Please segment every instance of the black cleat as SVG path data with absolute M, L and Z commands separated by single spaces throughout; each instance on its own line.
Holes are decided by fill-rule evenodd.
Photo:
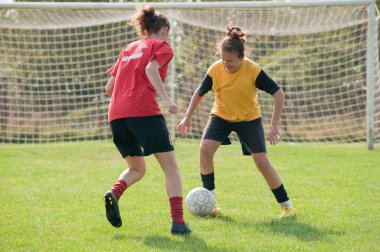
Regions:
M 103 198 L 104 203 L 106 211 L 106 216 L 108 220 L 113 226 L 118 228 L 118 227 L 122 226 L 122 221 L 120 215 L 118 204 L 118 201 L 112 190 L 106 192 Z
M 174 234 L 182 235 L 189 234 L 192 230 L 190 229 L 186 223 L 182 225 L 177 223 L 178 222 L 173 221 L 172 224 L 171 233 Z

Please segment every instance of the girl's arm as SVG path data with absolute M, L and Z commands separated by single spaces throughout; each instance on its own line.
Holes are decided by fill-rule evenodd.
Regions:
M 177 105 L 171 100 L 166 91 L 164 86 L 160 75 L 159 72 L 160 65 L 159 64 L 156 60 L 151 60 L 153 61 L 149 62 L 145 70 L 146 73 L 151 83 L 156 90 L 160 97 L 168 108 L 169 113 L 176 114 L 177 112 Z
M 115 77 L 113 76 L 111 76 L 106 85 L 105 89 L 107 93 L 111 96 L 112 96 L 113 90 L 114 89 Z
M 186 136 L 189 133 L 191 125 L 192 117 L 196 109 L 199 105 L 201 102 L 203 98 L 203 96 L 200 96 L 198 92 L 199 88 L 199 86 L 195 91 L 193 95 L 187 110 L 185 116 L 182 120 L 177 126 L 177 131 L 179 131 L 180 132 L 182 136 Z
M 270 144 L 274 145 L 277 144 L 280 139 L 281 136 L 280 131 L 278 126 L 284 106 L 285 100 L 285 95 L 282 89 L 278 89 L 273 95 L 274 99 L 274 105 L 272 117 L 270 134 L 269 139 L 270 137 Z

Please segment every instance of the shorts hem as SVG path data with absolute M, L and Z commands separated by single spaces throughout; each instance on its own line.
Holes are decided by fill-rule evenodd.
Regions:
M 174 151 L 174 148 L 172 147 L 170 148 L 158 150 L 154 150 L 147 152 L 144 151 L 143 154 L 143 156 L 148 156 L 152 154 L 159 153 L 163 153 L 167 152 Z

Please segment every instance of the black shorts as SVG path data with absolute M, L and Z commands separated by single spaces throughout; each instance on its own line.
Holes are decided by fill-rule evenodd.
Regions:
M 166 124 L 164 117 L 161 115 L 156 115 L 154 116 L 125 118 L 117 119 L 110 122 L 110 127 L 112 132 L 113 140 L 121 155 L 124 158 L 128 156 L 148 156 L 154 153 L 173 151 L 174 150 Z
M 215 115 L 211 115 L 204 130 L 203 134 L 202 139 L 207 139 L 217 141 L 222 143 L 222 145 L 227 145 L 231 143 L 228 137 L 233 130 L 237 134 L 242 147 L 243 155 L 251 155 L 251 153 L 266 153 L 266 149 L 264 129 L 262 123 L 262 118 L 258 118 L 254 120 L 250 121 L 238 122 L 229 122 Z

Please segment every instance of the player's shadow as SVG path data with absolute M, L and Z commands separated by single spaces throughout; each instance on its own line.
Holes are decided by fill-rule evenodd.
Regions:
M 126 234 L 114 234 L 113 237 L 114 240 L 125 240 L 127 238 Z
M 208 218 L 213 220 L 226 222 L 229 223 L 234 223 L 237 221 L 231 217 L 227 215 L 219 215 L 221 216 L 213 217 L 212 216 L 208 217 Z
M 289 236 L 292 236 L 302 241 L 306 242 L 322 240 L 325 242 L 331 242 L 331 236 L 339 236 L 344 235 L 344 231 L 337 231 L 329 229 L 319 228 L 314 227 L 306 223 L 299 222 L 296 218 L 293 218 L 285 220 L 278 221 L 274 221 L 260 222 L 253 225 L 258 225 L 259 229 L 263 229 L 266 231 Z
M 221 221 L 229 223 L 233 223 L 237 221 L 231 217 L 226 215 L 222 215 L 214 217 L 215 216 L 206 215 L 208 216 L 196 216 L 195 218 L 203 219 L 204 220 L 217 221 Z
M 224 252 L 232 252 L 232 251 L 224 248 L 220 248 L 209 246 L 206 243 L 203 239 L 199 238 L 193 234 L 189 234 L 191 235 L 180 236 L 180 240 L 176 239 L 172 239 L 166 236 L 148 236 L 144 238 L 143 243 L 148 246 L 153 248 L 158 249 L 165 251 L 201 251 Z

